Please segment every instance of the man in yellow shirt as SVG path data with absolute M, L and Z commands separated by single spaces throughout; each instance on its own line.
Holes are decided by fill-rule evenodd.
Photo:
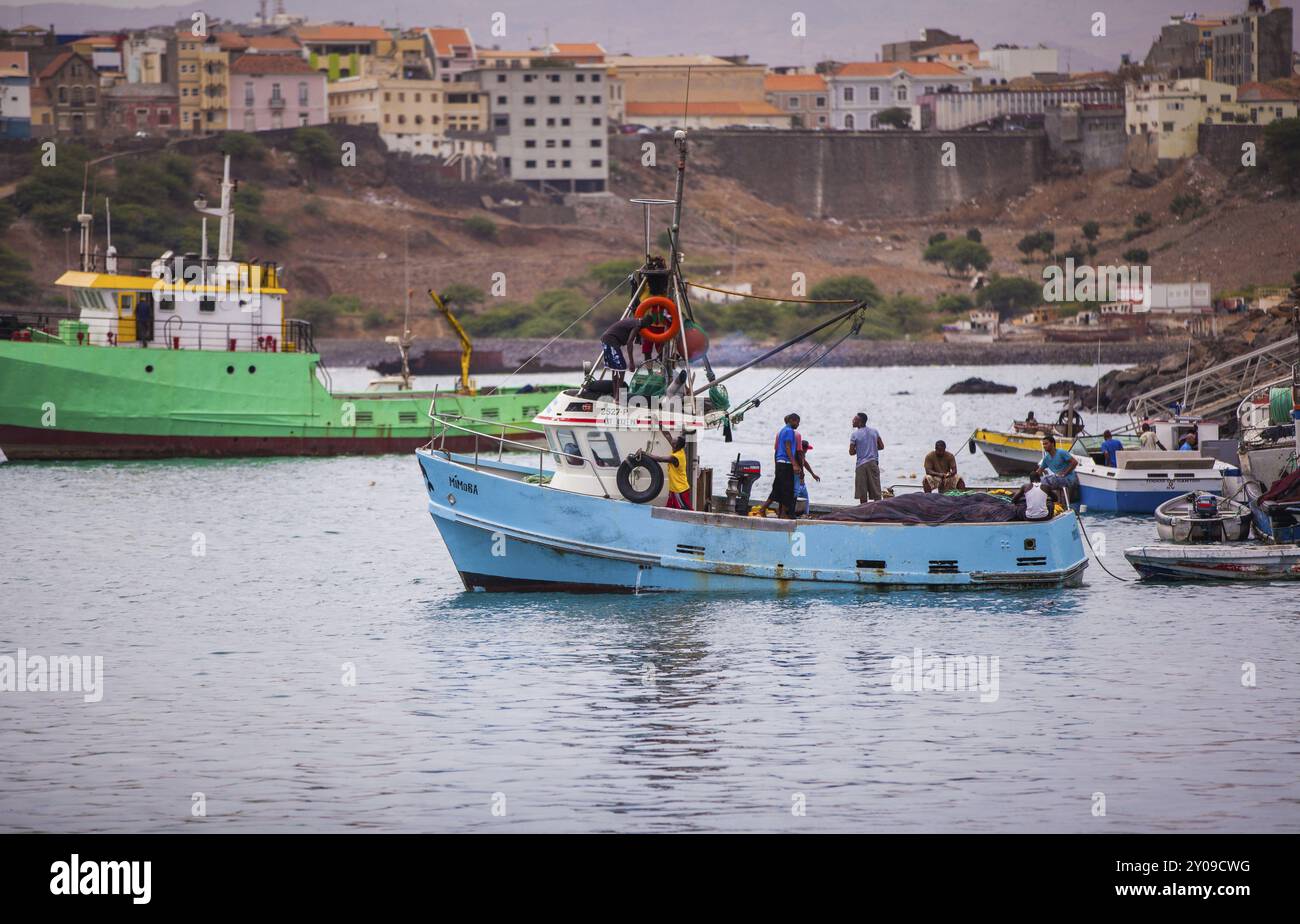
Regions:
M 661 457 L 647 454 L 648 457 L 667 465 L 666 475 L 669 495 L 666 507 L 674 509 L 692 510 L 691 493 L 687 467 L 686 448 L 686 438 L 684 434 L 674 438 L 671 455 Z

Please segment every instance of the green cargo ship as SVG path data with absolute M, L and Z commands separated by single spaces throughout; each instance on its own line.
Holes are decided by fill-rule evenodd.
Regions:
M 80 318 L 61 321 L 56 332 L 25 328 L 0 341 L 0 452 L 11 459 L 114 459 L 199 456 L 321 455 L 409 452 L 436 436 L 464 451 L 476 451 L 482 435 L 520 441 L 544 437 L 531 420 L 564 385 L 475 390 L 464 377 L 457 391 L 413 391 L 407 378 L 382 380 L 363 393 L 334 393 L 312 341 L 310 324 L 284 316 L 284 290 L 276 264 L 232 260 L 234 215 L 227 158 L 219 209 L 196 201 L 198 211 L 221 219 L 216 257 L 208 258 L 206 217 L 202 253 L 140 260 L 116 255 L 109 241 L 102 256 L 91 248 L 91 215 L 79 214 L 81 269 L 64 273 L 56 284 L 70 288 Z M 439 418 L 452 417 L 435 432 L 428 416 L 435 401 Z

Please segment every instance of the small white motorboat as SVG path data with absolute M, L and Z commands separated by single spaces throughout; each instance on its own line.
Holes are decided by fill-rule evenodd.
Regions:
M 1143 578 L 1158 580 L 1243 580 L 1266 581 L 1300 579 L 1300 545 L 1201 546 L 1193 548 L 1165 545 L 1125 549 L 1124 556 Z
M 1222 496 L 1207 492 L 1190 492 L 1162 502 L 1156 509 L 1155 516 L 1160 539 L 1178 543 L 1238 542 L 1248 539 L 1251 533 L 1252 513 L 1248 505 Z

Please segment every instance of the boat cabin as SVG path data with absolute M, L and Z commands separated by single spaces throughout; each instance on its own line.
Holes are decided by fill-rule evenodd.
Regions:
M 209 253 L 206 216 L 202 220 L 201 252 L 178 254 L 169 250 L 156 257 L 120 256 L 112 244 L 111 212 L 107 212 L 107 241 L 103 253 L 92 242 L 93 215 L 83 209 L 77 220 L 80 224 L 80 268 L 65 272 L 55 283 L 68 288 L 79 312 L 78 319 L 60 322 L 59 339 L 69 344 L 117 347 L 281 352 L 313 351 L 309 324 L 285 319 L 280 273 L 276 263 L 233 260 L 234 216 L 229 156 L 225 160 L 220 208 L 209 208 L 202 197 L 193 204 L 201 214 L 220 219 L 215 256 Z

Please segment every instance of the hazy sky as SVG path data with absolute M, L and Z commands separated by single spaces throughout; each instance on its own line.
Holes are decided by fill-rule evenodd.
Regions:
M 575 0 L 448 0 L 444 2 L 385 0 L 360 5 L 356 0 L 285 0 L 288 11 L 324 21 L 337 19 L 405 25 L 467 25 L 477 43 L 519 49 L 553 40 L 598 40 L 613 52 L 652 53 L 692 52 L 749 53 L 754 60 L 769 64 L 810 64 L 824 57 L 872 61 L 882 43 L 915 37 L 923 26 L 944 28 L 989 46 L 997 42 L 1045 44 L 1063 49 L 1062 64 L 1076 70 L 1115 65 L 1124 51 L 1141 57 L 1169 15 L 1196 7 L 1159 0 L 898 0 L 889 3 L 872 0 Z M 54 23 L 62 31 L 167 22 L 200 8 L 225 18 L 250 19 L 257 10 L 256 0 L 221 0 L 179 5 L 122 0 L 102 0 L 96 3 L 28 3 L 0 0 L 0 26 Z M 1211 0 L 1200 12 L 1244 10 L 1245 0 Z M 497 38 L 490 33 L 494 12 L 505 13 L 506 36 Z M 792 36 L 792 15 L 806 14 L 806 37 Z M 1092 35 L 1093 14 L 1106 14 L 1106 36 Z

